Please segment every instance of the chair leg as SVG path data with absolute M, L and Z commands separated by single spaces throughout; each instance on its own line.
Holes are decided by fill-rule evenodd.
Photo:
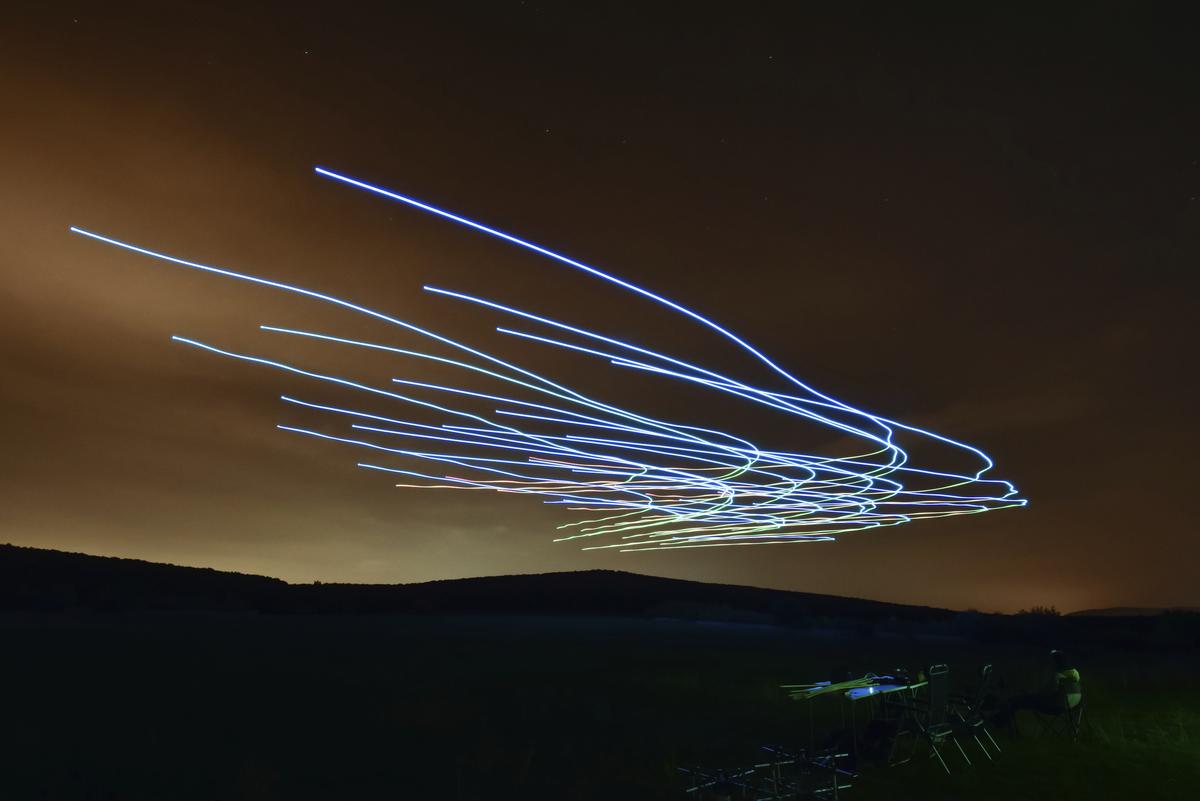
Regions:
M 1081 734 L 1087 731 L 1090 735 L 1090 721 L 1087 720 L 1085 708 L 1081 702 L 1075 709 L 1069 711 L 1069 716 L 1071 727 L 1072 740 L 1078 740 Z
M 951 775 L 948 767 L 935 743 L 931 739 L 930 746 L 932 755 L 935 756 L 943 768 L 947 775 Z
M 956 746 L 967 765 L 969 768 L 972 764 L 971 761 L 959 742 L 956 737 L 952 736 L 951 735 L 950 739 Z
M 993 761 L 993 758 L 978 736 L 975 734 L 971 734 L 974 740 L 980 749 L 989 760 L 989 761 Z

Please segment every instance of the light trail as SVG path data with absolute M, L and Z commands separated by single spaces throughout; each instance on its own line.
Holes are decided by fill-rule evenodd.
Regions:
M 409 478 L 396 487 L 496 492 L 540 497 L 545 503 L 600 515 L 561 524 L 558 542 L 580 542 L 586 550 L 658 551 L 740 545 L 814 542 L 918 521 L 1026 505 L 1011 482 L 988 476 L 994 461 L 974 446 L 858 408 L 813 389 L 743 339 L 712 320 L 657 293 L 513 235 L 387 189 L 319 167 L 321 175 L 451 221 L 534 252 L 650 300 L 726 338 L 793 387 L 788 393 L 757 386 L 665 352 L 462 292 L 426 286 L 429 293 L 560 332 L 557 337 L 497 326 L 499 335 L 533 347 L 552 348 L 569 360 L 571 376 L 583 370 L 611 371 L 650 386 L 658 396 L 682 388 L 745 405 L 745 414 L 769 414 L 791 428 L 821 431 L 863 444 L 856 453 L 816 454 L 769 448 L 719 427 L 698 427 L 586 395 L 561 376 L 544 375 L 477 347 L 366 306 L 284 282 L 188 260 L 77 227 L 71 232 L 162 262 L 288 292 L 378 320 L 455 352 L 455 357 L 311 331 L 263 325 L 262 331 L 323 342 L 359 353 L 402 358 L 413 372 L 393 377 L 386 388 L 299 366 L 287 360 L 240 353 L 179 335 L 173 339 L 213 354 L 291 373 L 337 395 L 337 402 L 325 403 L 280 396 L 291 407 L 322 415 L 331 431 L 281 424 L 283 431 L 385 456 L 393 464 L 356 463 L 361 469 Z M 423 380 L 422 364 L 471 380 L 467 385 Z M 378 414 L 361 405 L 393 404 L 400 413 Z M 974 461 L 975 467 L 964 470 L 939 465 L 946 464 Z M 407 411 L 417 411 L 436 422 L 410 420 Z M 911 446 L 918 445 L 923 463 L 915 464 Z

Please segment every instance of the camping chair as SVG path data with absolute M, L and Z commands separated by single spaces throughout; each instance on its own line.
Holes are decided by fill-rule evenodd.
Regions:
M 761 801 L 805 798 L 824 799 L 838 799 L 842 790 L 850 789 L 852 785 L 843 780 L 857 778 L 858 774 L 840 766 L 839 761 L 849 757 L 849 752 L 839 752 L 836 748 L 811 751 L 806 749 L 791 751 L 778 746 L 764 746 L 761 748 L 772 756 L 772 762 L 761 763 L 755 767 L 769 770 L 768 777 L 758 784 L 756 798 Z
M 996 753 L 1000 753 L 1001 749 L 986 726 L 983 709 L 992 674 L 992 665 L 987 664 L 980 669 L 979 680 L 976 686 L 970 694 L 953 697 L 951 702 L 953 717 L 951 721 L 957 735 L 971 737 L 989 760 L 993 760 L 993 756 L 985 745 L 980 735 L 990 742 Z
M 1041 715 L 1037 716 L 1042 732 L 1048 732 L 1057 736 L 1074 741 L 1078 740 L 1082 732 L 1091 733 L 1090 721 L 1085 714 L 1085 701 L 1082 695 L 1078 703 L 1073 708 L 1069 704 L 1065 691 L 1061 695 L 1061 711 L 1053 715 Z
M 903 705 L 908 711 L 914 734 L 930 746 L 930 756 L 937 759 L 947 774 L 951 773 L 938 747 L 948 741 L 953 743 L 968 766 L 972 765 L 971 761 L 954 735 L 955 727 L 950 721 L 949 669 L 944 663 L 930 667 L 927 673 L 926 699 L 924 704 Z M 916 739 L 914 739 L 914 751 L 916 746 Z

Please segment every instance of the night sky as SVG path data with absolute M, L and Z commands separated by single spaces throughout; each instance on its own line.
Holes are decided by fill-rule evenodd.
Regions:
M 521 3 L 342 5 L 243 10 L 239 4 L 9 4 L 0 26 L 0 146 L 4 167 L 0 253 L 0 542 L 270 574 L 294 581 L 404 582 L 478 575 L 600 568 L 983 610 L 1200 604 L 1193 457 L 1197 453 L 1195 315 L 1200 232 L 1200 30 L 1134 3 L 1037 16 L 931 16 L 749 4 L 629 6 Z M 919 523 L 819 544 L 630 554 L 584 551 L 551 541 L 565 513 L 513 496 L 404 490 L 355 468 L 356 453 L 275 430 L 295 415 L 277 397 L 300 382 L 173 344 L 176 333 L 258 353 L 330 360 L 333 353 L 270 338 L 259 322 L 363 334 L 364 324 L 278 293 L 166 267 L 68 234 L 75 224 L 180 255 L 330 292 L 466 338 L 487 338 L 497 321 L 420 292 L 424 282 L 469 291 L 657 343 L 724 368 L 734 357 L 677 320 L 525 252 L 314 176 L 319 163 L 487 221 L 662 292 L 734 329 L 815 387 L 850 402 L 981 446 L 1030 501 L 1028 508 Z M 342 367 L 381 381 L 396 371 L 351 359 Z M 641 388 L 610 387 L 633 404 Z

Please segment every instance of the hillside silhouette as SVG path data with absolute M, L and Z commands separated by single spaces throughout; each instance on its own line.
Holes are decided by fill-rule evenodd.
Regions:
M 954 617 L 948 610 L 818 594 L 688 581 L 605 570 L 483 577 L 392 585 L 342 584 L 291 584 L 276 578 L 128 559 L 96 556 L 0 544 L 0 611 L 90 610 L 99 611 L 219 611 L 338 614 L 367 613 L 469 613 L 548 614 L 679 617 L 745 623 L 785 622 L 818 618 L 930 621 Z
M 1103 608 L 1079 610 L 1068 614 L 1074 617 L 1152 617 L 1167 614 L 1195 614 L 1200 613 L 1200 607 L 1108 607 Z
M 667 619 L 741 625 L 776 625 L 846 634 L 880 633 L 1048 644 L 1103 642 L 1133 648 L 1171 644 L 1200 644 L 1200 615 L 1191 610 L 1090 610 L 1073 614 L 1026 612 L 1009 615 L 950 610 L 784 590 L 707 583 L 604 570 L 479 577 L 406 584 L 289 583 L 280 579 L 240 573 L 0 544 L 0 612 L 77 612 L 221 613 L 307 616 L 346 615 L 468 615 Z

